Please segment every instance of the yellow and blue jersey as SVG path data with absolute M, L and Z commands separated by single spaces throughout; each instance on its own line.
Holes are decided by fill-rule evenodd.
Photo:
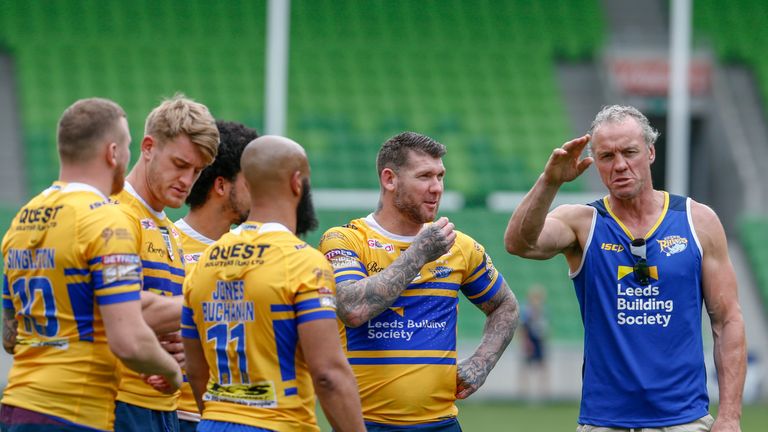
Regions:
M 205 249 L 209 246 L 214 243 L 214 240 L 206 237 L 195 230 L 183 219 L 179 219 L 174 223 L 180 234 L 181 246 L 184 253 L 185 273 L 190 274 Z M 200 417 L 198 409 L 191 387 L 188 383 L 185 375 L 185 379 L 180 391 L 180 396 L 178 404 L 179 418 L 185 420 L 198 421 Z
M 426 423 L 457 416 L 455 403 L 457 356 L 456 350 L 458 298 L 459 289 L 472 303 L 481 304 L 493 297 L 504 283 L 482 246 L 459 231 L 455 243 L 449 252 L 424 266 L 392 306 L 373 319 L 354 329 L 340 324 L 342 343 L 359 385 L 364 418 L 372 422 L 397 425 Z M 415 238 L 388 233 L 370 215 L 363 219 L 357 219 L 342 227 L 331 228 L 321 238 L 320 249 L 333 266 L 336 283 L 361 280 L 382 271 L 396 260 Z
M 224 236 L 205 251 L 195 267 L 193 276 L 184 282 L 185 303 L 182 314 L 182 337 L 200 340 L 210 373 L 207 391 L 204 396 L 203 419 L 243 424 L 278 431 L 319 431 L 314 414 L 315 406 L 314 389 L 298 339 L 298 325 L 320 319 L 335 319 L 335 288 L 331 267 L 319 252 L 302 241 L 281 224 L 248 222 Z
M 185 273 L 182 250 L 179 245 L 179 232 L 163 212 L 156 212 L 138 195 L 130 184 L 126 182 L 124 190 L 112 198 L 131 222 L 130 227 L 141 261 L 143 273 L 143 282 L 142 289 L 166 296 L 180 295 Z M 136 406 L 159 411 L 172 411 L 177 409 L 179 392 L 169 395 L 158 392 L 144 382 L 137 373 L 121 365 L 120 371 L 121 379 L 117 400 Z
M 85 184 L 56 182 L 22 208 L 14 219 L 2 242 L 4 265 L 3 308 L 14 311 L 18 322 L 18 334 L 13 363 L 3 397 L 3 403 L 35 411 L 78 425 L 101 430 L 112 430 L 118 381 L 115 370 L 119 362 L 109 349 L 99 306 L 139 300 L 141 269 L 134 234 L 127 219 L 109 199 L 94 188 Z

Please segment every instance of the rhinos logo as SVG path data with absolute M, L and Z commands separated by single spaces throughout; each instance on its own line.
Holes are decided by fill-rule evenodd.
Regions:
M 679 253 L 683 251 L 687 248 L 689 239 L 675 235 L 672 236 L 668 236 L 663 239 L 657 241 L 660 247 L 661 252 L 668 256 Z

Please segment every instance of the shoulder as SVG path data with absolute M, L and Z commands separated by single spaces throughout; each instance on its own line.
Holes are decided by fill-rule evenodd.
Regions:
M 359 219 L 341 226 L 332 227 L 325 231 L 320 240 L 319 245 L 320 250 L 326 252 L 331 249 L 347 244 L 355 244 L 367 237 L 367 231 Z
M 724 229 L 718 216 L 713 209 L 706 205 L 690 199 L 690 218 L 696 235 L 704 248 L 725 239 Z
M 548 217 L 556 218 L 575 228 L 579 228 L 583 225 L 589 225 L 594 215 L 599 209 L 597 206 L 581 204 L 565 204 L 557 207 L 549 213 Z

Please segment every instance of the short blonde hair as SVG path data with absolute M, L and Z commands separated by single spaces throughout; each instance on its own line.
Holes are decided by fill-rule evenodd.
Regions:
M 157 139 L 160 145 L 183 134 L 187 136 L 193 144 L 197 146 L 206 159 L 206 164 L 210 164 L 217 155 L 219 143 L 219 133 L 214 119 L 205 105 L 196 102 L 179 93 L 172 98 L 165 100 L 148 115 L 145 125 L 145 135 L 149 135 Z

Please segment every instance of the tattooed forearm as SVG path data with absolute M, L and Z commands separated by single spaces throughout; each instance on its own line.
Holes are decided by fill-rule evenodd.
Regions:
M 405 250 L 397 260 L 380 273 L 355 282 L 340 283 L 337 287 L 337 313 L 339 317 L 347 326 L 354 327 L 359 326 L 382 313 L 387 307 L 391 306 L 417 274 L 423 264 L 416 254 Z
M 3 309 L 3 346 L 5 351 L 9 354 L 13 354 L 17 341 L 17 329 L 18 323 L 16 320 L 14 311 L 10 309 Z
M 470 395 L 480 388 L 510 342 L 518 325 L 519 315 L 518 304 L 514 295 L 505 282 L 498 293 L 488 301 L 479 306 L 487 316 L 481 343 L 471 357 L 463 361 L 458 365 L 457 390 L 457 397 L 464 398 Z
M 357 327 L 377 316 L 392 305 L 425 264 L 438 258 L 449 250 L 453 242 L 446 237 L 446 233 L 439 227 L 433 224 L 425 228 L 414 240 L 410 247 L 406 250 L 390 265 L 380 273 L 358 281 L 338 284 L 337 289 L 337 313 L 342 322 L 351 327 Z

